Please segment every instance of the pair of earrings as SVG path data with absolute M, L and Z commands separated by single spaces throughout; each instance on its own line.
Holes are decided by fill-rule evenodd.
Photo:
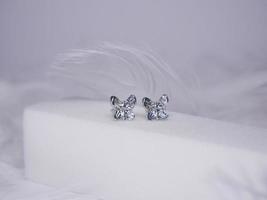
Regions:
M 134 115 L 133 109 L 136 105 L 137 99 L 135 95 L 130 95 L 126 100 L 122 101 L 117 97 L 115 96 L 111 96 L 110 99 L 111 105 L 113 106 L 112 111 L 115 120 L 133 120 L 135 117 L 135 113 Z M 169 101 L 168 95 L 164 94 L 158 99 L 160 100 L 153 102 L 150 98 L 146 97 L 142 98 L 142 103 L 146 110 L 147 118 L 149 120 L 159 120 L 166 119 L 168 118 L 168 114 L 166 112 L 166 105 Z

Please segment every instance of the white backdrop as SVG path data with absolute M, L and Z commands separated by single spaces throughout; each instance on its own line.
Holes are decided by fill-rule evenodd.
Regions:
M 81 0 L 72 1 L 68 0 L 45 1 L 37 0 L 14 1 L 1 0 L 0 5 L 0 29 L 1 33 L 0 42 L 0 55 L 1 77 L 5 78 L 14 79 L 18 77 L 26 79 L 31 79 L 31 73 L 40 73 L 40 68 L 48 66 L 57 54 L 69 49 L 87 47 L 98 42 L 106 41 L 113 42 L 121 42 L 131 45 L 148 45 L 153 49 L 177 71 L 195 70 L 202 75 L 207 73 L 203 68 L 208 69 L 216 75 L 220 72 L 220 68 L 227 68 L 234 76 L 239 69 L 244 71 L 256 68 L 262 68 L 266 65 L 267 41 L 266 11 L 267 3 L 263 0 L 201 0 L 173 0 L 157 1 L 143 0 L 131 1 L 117 0 L 113 1 Z M 207 84 L 213 81 L 220 81 L 224 76 L 218 80 L 217 76 L 212 79 L 208 76 Z
M 267 127 L 267 18 L 267 3 L 263 0 L 169 0 L 161 1 L 143 0 L 131 1 L 117 0 L 113 1 L 81 0 L 49 0 L 45 1 L 37 0 L 14 1 L 2 0 L 0 4 L 0 160 L 18 167 L 23 167 L 21 132 L 21 119 L 23 108 L 27 105 L 40 101 L 72 96 L 87 97 L 93 99 L 108 99 L 110 95 L 128 96 L 130 92 L 137 94 L 140 99 L 144 94 L 155 98 L 166 92 L 171 96 L 170 109 L 181 112 L 256 126 Z

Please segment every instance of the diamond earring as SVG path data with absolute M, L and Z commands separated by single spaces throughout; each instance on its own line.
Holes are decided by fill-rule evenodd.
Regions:
M 169 115 L 166 112 L 166 105 L 169 101 L 168 95 L 164 94 L 159 98 L 159 100 L 155 102 L 150 99 L 146 97 L 143 98 L 142 101 L 144 107 L 145 107 L 147 114 L 147 119 L 150 120 L 158 120 L 167 119 Z
M 135 117 L 135 113 L 134 115 L 133 109 L 137 101 L 136 96 L 134 95 L 130 95 L 125 101 L 121 101 L 118 97 L 114 96 L 111 96 L 110 99 L 111 105 L 113 106 L 112 111 L 114 118 L 114 119 L 119 120 L 133 120 Z

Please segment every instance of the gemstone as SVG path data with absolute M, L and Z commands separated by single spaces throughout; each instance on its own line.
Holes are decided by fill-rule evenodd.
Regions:
M 130 95 L 127 99 L 128 100 L 122 101 L 118 98 L 114 96 L 111 96 L 110 101 L 111 101 L 111 105 L 113 106 L 112 110 L 114 117 L 114 119 L 119 120 L 133 120 L 135 117 L 135 113 L 134 115 L 133 109 L 136 103 L 136 98 L 134 95 Z
M 154 102 L 150 99 L 146 97 L 143 98 L 143 104 L 147 111 L 147 118 L 150 120 L 159 120 L 166 119 L 168 118 L 168 114 L 166 112 L 166 105 L 169 101 L 169 100 L 168 96 L 164 94 L 160 97 L 159 101 L 155 102 Z

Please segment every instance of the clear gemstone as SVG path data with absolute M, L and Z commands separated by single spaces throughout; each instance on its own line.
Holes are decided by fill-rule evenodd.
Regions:
M 120 101 L 117 97 L 112 96 L 111 99 L 111 103 L 114 107 L 112 110 L 112 111 L 114 114 L 114 118 L 117 120 L 132 120 L 136 117 L 135 116 L 133 112 L 133 109 L 136 103 L 136 98 L 134 95 L 130 95 L 128 99 L 124 101 Z
M 154 102 L 148 98 L 147 97 L 143 98 L 143 104 L 145 107 L 147 111 L 147 118 L 150 120 L 159 120 L 168 118 L 168 114 L 166 112 L 166 104 L 167 104 L 169 100 L 167 95 L 162 95 L 159 100 L 158 102 Z

